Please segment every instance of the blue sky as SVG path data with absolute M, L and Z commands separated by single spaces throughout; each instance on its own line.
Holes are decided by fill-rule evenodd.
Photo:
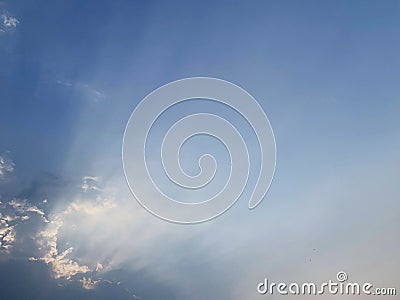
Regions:
M 400 92 L 400 3 L 396 1 L 258 1 L 250 2 L 206 1 L 0 1 L 0 52 L 0 185 L 2 250 L 0 254 L 1 288 L 11 298 L 20 299 L 31 290 L 38 291 L 34 299 L 73 298 L 93 299 L 104 293 L 118 299 L 132 299 L 134 295 L 145 299 L 258 299 L 255 286 L 267 276 L 285 280 L 315 280 L 334 277 L 343 268 L 355 279 L 369 280 L 385 286 L 395 285 L 400 263 L 398 256 L 399 200 Z M 240 199 L 232 209 L 214 221 L 194 226 L 181 226 L 161 221 L 144 211 L 131 196 L 123 175 L 121 160 L 121 145 L 126 122 L 137 103 L 151 91 L 171 81 L 192 76 L 219 77 L 243 87 L 257 99 L 267 114 L 275 133 L 278 160 L 275 178 L 267 197 L 257 209 L 248 212 L 245 199 Z M 27 282 L 19 297 L 10 286 L 22 278 Z

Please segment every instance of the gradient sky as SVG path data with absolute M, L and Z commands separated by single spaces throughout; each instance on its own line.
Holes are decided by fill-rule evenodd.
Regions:
M 368 281 L 377 286 L 399 288 L 400 162 L 400 1 L 158 1 L 15 1 L 0 1 L 0 298 L 9 299 L 203 299 L 264 299 L 256 291 L 257 284 L 267 277 L 274 281 L 325 281 L 335 278 L 338 271 L 346 271 L 353 281 Z M 256 98 L 266 112 L 274 130 L 277 146 L 277 170 L 270 192 L 258 208 L 249 212 L 245 195 L 226 213 L 213 221 L 193 226 L 183 226 L 159 220 L 144 210 L 132 197 L 124 178 L 121 160 L 121 146 L 125 125 L 136 104 L 151 91 L 171 81 L 192 76 L 208 76 L 228 80 L 244 88 Z

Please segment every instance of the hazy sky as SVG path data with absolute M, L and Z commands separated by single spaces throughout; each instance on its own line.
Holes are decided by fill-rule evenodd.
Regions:
M 280 297 L 257 295 L 257 284 L 267 277 L 274 281 L 297 282 L 334 280 L 338 271 L 346 271 L 352 281 L 368 281 L 377 286 L 399 288 L 400 162 L 400 38 L 400 1 L 109 1 L 0 1 L 0 294 L 0 298 L 9 299 L 203 299 L 274 299 Z M 153 90 L 171 81 L 192 76 L 208 76 L 228 80 L 244 88 L 258 100 L 272 124 L 277 144 L 277 169 L 271 189 L 259 207 L 249 212 L 247 207 L 249 188 L 229 212 L 212 221 L 197 225 L 183 226 L 162 221 L 145 211 L 131 195 L 123 175 L 121 153 L 123 133 L 130 114 L 139 101 Z M 223 108 L 204 105 L 177 109 L 176 116 L 198 109 L 209 109 L 224 115 Z M 197 153 L 183 157 L 188 163 Z M 218 145 L 211 141 L 207 149 Z

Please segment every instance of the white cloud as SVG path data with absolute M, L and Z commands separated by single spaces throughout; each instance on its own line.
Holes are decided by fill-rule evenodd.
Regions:
M 60 80 L 55 81 L 57 82 L 57 84 L 67 87 L 71 87 L 74 85 L 71 83 L 66 81 Z
M 0 251 L 2 250 L 8 253 L 12 247 L 13 241 L 14 243 L 16 233 L 15 232 L 14 226 L 10 226 L 8 222 L 5 218 L 0 218 Z
M 100 262 L 98 262 L 95 270 L 97 272 L 102 271 L 104 267 L 103 266 Z
M 33 205 L 29 205 L 26 200 L 20 200 L 14 199 L 7 203 L 0 202 L 0 251 L 2 250 L 6 252 L 6 253 L 10 253 L 17 236 L 17 232 L 16 227 L 29 220 L 32 213 L 39 216 L 43 222 L 47 222 L 44 212 L 35 206 Z
M 44 254 L 40 257 L 33 259 L 42 261 L 50 265 L 55 279 L 63 278 L 70 281 L 75 275 L 84 274 L 95 271 L 99 271 L 103 269 L 103 265 L 99 263 L 94 267 L 90 267 L 85 264 L 81 264 L 76 260 L 73 246 L 68 247 L 68 248 L 60 253 L 59 249 L 72 243 L 67 240 L 63 240 L 61 236 L 64 229 L 72 229 L 73 232 L 77 228 L 75 223 L 69 221 L 76 219 L 77 215 L 85 216 L 86 215 L 95 215 L 110 206 L 107 203 L 97 204 L 78 200 L 73 202 L 64 210 L 58 213 L 53 214 L 48 224 L 43 231 L 39 232 L 37 236 L 36 236 L 40 251 Z M 84 284 L 89 284 L 86 280 Z
M 83 182 L 81 186 L 81 187 L 84 192 L 87 192 L 91 190 L 94 191 L 101 191 L 101 189 L 99 186 L 99 178 L 97 177 L 90 176 L 86 176 L 83 178 Z
M 37 249 L 22 249 L 25 245 L 18 243 L 19 250 L 26 250 L 31 254 L 26 257 L 29 261 L 40 261 L 49 265 L 54 278 L 67 281 L 78 279 L 80 275 L 88 274 L 81 281 L 83 289 L 92 289 L 96 287 L 99 281 L 88 277 L 92 274 L 99 273 L 110 269 L 105 267 L 105 263 L 100 261 L 95 262 L 90 259 L 79 259 L 75 251 L 75 245 L 80 250 L 82 246 L 70 239 L 69 230 L 72 230 L 72 235 L 76 232 L 76 228 L 81 225 L 80 222 L 81 218 L 95 218 L 99 215 L 103 216 L 105 212 L 114 207 L 116 205 L 110 200 L 97 194 L 87 194 L 86 198 L 82 199 L 78 197 L 62 210 L 51 214 L 49 220 L 44 210 L 35 205 L 30 204 L 27 200 L 13 199 L 7 202 L 0 202 L 0 252 L 8 254 L 13 253 L 12 250 L 17 239 L 25 240 L 35 239 L 37 244 Z M 84 185 L 83 190 L 91 190 L 100 191 L 97 177 L 88 176 L 84 178 Z M 31 231 L 23 224 L 32 218 L 30 217 L 35 215 L 41 225 Z M 65 232 L 67 232 L 66 238 L 64 238 Z M 48 201 L 42 202 L 45 205 Z
M 57 80 L 56 83 L 67 88 L 72 88 L 83 95 L 86 98 L 96 101 L 100 100 L 104 98 L 105 98 L 105 94 L 87 83 L 77 82 L 71 82 L 63 80 Z
M 33 262 L 42 262 L 48 265 L 52 275 L 59 283 L 78 282 L 86 289 L 94 289 L 101 282 L 107 282 L 118 285 L 133 297 L 137 297 L 130 288 L 130 284 L 119 284 L 115 281 L 110 282 L 107 276 L 109 271 L 122 269 L 131 272 L 137 272 L 144 269 L 157 280 L 169 285 L 180 285 L 184 281 L 184 289 L 191 290 L 196 283 L 189 279 L 184 271 L 188 256 L 197 255 L 193 251 L 177 250 L 186 248 L 186 243 L 208 228 L 208 223 L 196 228 L 170 224 L 155 218 L 140 207 L 130 195 L 124 181 L 118 177 L 106 183 L 102 183 L 102 190 L 95 189 L 95 192 L 84 192 L 85 188 L 77 190 L 74 194 L 68 196 L 73 200 L 69 203 L 62 202 L 49 213 L 43 210 L 42 202 L 37 205 L 32 205 L 25 200 L 19 200 L 15 199 L 5 204 L 7 208 L 2 211 L 6 224 L 4 228 L 4 234 L 10 237 L 3 241 L 4 251 L 17 250 L 17 246 L 24 247 L 21 243 L 16 244 L 14 240 L 35 241 L 37 247 L 30 246 L 25 257 Z M 26 228 L 32 223 L 26 216 L 40 220 L 40 225 L 27 232 Z M 82 179 L 100 186 L 99 177 L 88 176 Z M 18 228 L 8 228 L 17 223 Z M 17 215 L 19 220 L 13 220 Z
M 54 278 L 67 281 L 79 281 L 84 288 L 95 288 L 98 284 L 97 280 L 107 281 L 106 273 L 112 270 L 124 269 L 135 272 L 151 265 L 152 275 L 169 281 L 173 280 L 180 281 L 181 278 L 172 279 L 170 275 L 170 269 L 174 262 L 163 263 L 165 253 L 174 252 L 179 257 L 178 253 L 172 250 L 183 245 L 188 237 L 192 238 L 195 236 L 194 232 L 186 231 L 187 234 L 182 234 L 181 226 L 169 225 L 144 211 L 130 196 L 120 194 L 120 190 L 126 191 L 120 184 L 125 183 L 119 179 L 116 185 L 114 181 L 106 183 L 101 190 L 96 188 L 96 193 L 77 192 L 70 203 L 62 207 L 54 208 L 53 212 L 48 216 L 49 222 L 45 224 L 43 230 L 37 234 L 35 238 L 39 246 L 39 255 L 30 260 L 43 261 L 50 266 Z M 99 185 L 99 177 L 87 176 L 82 179 L 87 186 L 82 187 L 83 191 L 92 190 L 88 181 Z M 196 232 L 202 232 L 199 228 Z
M 3 21 L 4 26 L 14 28 L 18 25 L 19 21 L 15 18 L 4 14 L 1 16 Z
M 0 16 L 0 32 L 13 31 L 18 25 L 20 23 L 19 20 L 12 16 L 7 12 L 3 12 Z
M 94 280 L 90 278 L 84 277 L 78 281 L 82 284 L 82 288 L 87 290 L 91 290 L 95 288 L 101 280 Z
M 32 261 L 42 261 L 50 266 L 54 279 L 59 279 L 72 280 L 75 276 L 95 272 L 100 272 L 105 269 L 102 262 L 98 261 L 86 260 L 77 258 L 73 244 L 73 238 L 70 237 L 68 232 L 71 231 L 72 235 L 77 235 L 79 231 L 78 228 L 81 218 L 90 218 L 93 216 L 102 215 L 106 211 L 113 208 L 115 205 L 112 201 L 103 198 L 97 195 L 90 195 L 95 198 L 83 199 L 78 198 L 73 201 L 64 209 L 51 214 L 49 220 L 46 219 L 47 224 L 44 229 L 37 234 L 36 238 L 41 254 L 40 256 L 31 258 Z M 85 193 L 90 190 L 100 191 L 98 184 L 98 177 L 86 176 L 83 179 L 82 189 Z M 84 289 L 94 289 L 98 282 L 88 277 L 87 276 L 80 280 Z M 35 211 L 40 215 L 41 211 L 33 207 L 28 211 Z M 62 251 L 59 249 L 66 249 Z
M 27 202 L 27 200 L 22 200 L 14 199 L 9 202 L 6 204 L 12 207 L 15 211 L 21 214 L 29 213 L 30 212 L 35 213 L 41 217 L 42 221 L 46 223 L 49 222 L 47 219 L 43 210 L 38 208 L 36 205 L 32 205 Z
M 84 265 L 81 265 L 76 261 L 70 258 L 70 257 L 73 252 L 74 248 L 70 247 L 60 253 L 58 248 L 58 236 L 60 228 L 63 226 L 63 220 L 56 215 L 49 223 L 44 230 L 38 233 L 36 237 L 39 245 L 39 249 L 43 254 L 42 256 L 33 258 L 30 260 L 42 261 L 51 266 L 53 276 L 57 279 L 62 278 L 69 280 L 74 276 L 78 274 L 83 274 L 89 272 L 90 268 Z
M 7 154 L 1 154 L 0 157 L 0 179 L 4 179 L 6 176 L 14 171 L 15 164 L 14 163 L 8 156 Z

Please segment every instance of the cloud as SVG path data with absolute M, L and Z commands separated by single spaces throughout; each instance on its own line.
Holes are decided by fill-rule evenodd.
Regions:
M 47 223 L 49 222 L 45 216 L 45 212 L 41 209 L 40 209 L 35 205 L 30 204 L 27 200 L 20 200 L 14 199 L 7 203 L 8 206 L 12 207 L 15 211 L 16 212 L 22 214 L 31 213 L 29 212 L 37 214 L 41 218 L 43 222 Z M 21 216 L 21 218 L 27 217 L 26 214 L 25 216 Z
M 14 163 L 9 156 L 5 153 L 4 153 L 0 155 L 0 180 L 5 178 L 7 175 L 11 174 L 14 170 L 15 165 Z
M 8 253 L 12 247 L 13 241 L 14 243 L 16 233 L 15 232 L 14 227 L 9 225 L 8 221 L 7 216 L 3 218 L 3 216 L 1 216 L 0 221 L 0 251 L 4 251 Z
M 99 261 L 95 267 L 91 267 L 79 262 L 76 258 L 75 248 L 72 246 L 67 247 L 68 243 L 59 242 L 61 232 L 64 226 L 73 226 L 73 224 L 64 224 L 64 222 L 69 216 L 74 214 L 77 210 L 81 210 L 85 214 L 97 214 L 96 206 L 90 204 L 81 206 L 74 202 L 70 205 L 61 213 L 52 215 L 49 221 L 47 219 L 45 213 L 40 209 L 35 206 L 28 205 L 26 201 L 18 201 L 14 199 L 8 203 L 3 204 L 3 212 L 5 205 L 14 212 L 9 215 L 4 215 L 0 220 L 0 237 L 1 247 L 5 252 L 9 253 L 17 234 L 13 226 L 8 225 L 12 222 L 20 225 L 24 221 L 29 219 L 28 213 L 32 213 L 40 216 L 44 228 L 31 236 L 24 234 L 21 238 L 34 238 L 38 247 L 37 251 L 31 252 L 38 252 L 38 255 L 28 257 L 27 259 L 32 262 L 42 262 L 50 266 L 52 277 L 62 282 L 66 282 L 78 280 L 84 289 L 94 289 L 101 280 L 88 277 L 84 277 L 80 279 L 79 275 L 87 274 L 92 275 L 100 272 L 104 269 L 102 264 Z
M 74 235 L 81 224 L 81 218 L 90 218 L 97 219 L 97 216 L 103 216 L 109 210 L 116 206 L 114 201 L 103 197 L 98 193 L 102 190 L 99 188 L 98 177 L 85 176 L 81 187 L 83 192 L 77 192 L 76 198 L 64 208 L 48 215 L 39 205 L 46 207 L 47 199 L 43 200 L 37 205 L 30 204 L 27 199 L 19 199 L 15 198 L 5 203 L 0 202 L 0 254 L 14 255 L 13 249 L 17 241 L 21 242 L 15 250 L 27 253 L 26 259 L 32 262 L 42 262 L 50 266 L 51 272 L 54 279 L 65 281 L 79 281 L 84 289 L 94 289 L 101 279 L 88 277 L 109 270 L 103 262 L 90 259 L 79 259 L 76 249 L 82 251 L 80 244 L 69 238 Z M 34 240 L 37 248 L 33 249 L 31 244 L 24 242 Z M 34 216 L 38 223 L 26 223 Z M 89 191 L 96 191 L 96 193 L 86 193 Z M 87 274 L 83 278 L 79 276 Z
M 56 83 L 62 86 L 67 88 L 71 88 L 83 95 L 85 98 L 97 101 L 102 99 L 105 98 L 105 94 L 97 89 L 86 83 L 78 82 L 75 83 L 63 80 L 57 80 Z
M 145 272 L 155 281 L 162 285 L 167 285 L 166 289 L 172 288 L 172 281 L 179 285 L 183 279 L 189 290 L 192 281 L 183 273 L 171 275 L 171 269 L 183 269 L 187 261 L 187 257 L 196 252 L 178 251 L 176 249 L 185 249 L 185 241 L 192 239 L 206 227 L 199 228 L 194 232 L 190 230 L 184 232 L 184 227 L 166 223 L 152 216 L 145 211 L 132 199 L 121 178 L 114 179 L 102 184 L 101 190 L 99 176 L 84 176 L 82 182 L 81 190 L 71 196 L 71 201 L 67 204 L 60 203 L 58 207 L 54 207 L 47 217 L 49 221 L 34 237 L 38 246 L 39 254 L 32 257 L 30 261 L 38 261 L 46 263 L 50 267 L 53 278 L 61 282 L 79 282 L 84 289 L 96 289 L 101 283 L 110 282 L 117 285 L 118 280 L 112 274 L 118 270 L 127 270 L 133 274 Z M 137 291 L 133 292 L 135 283 L 129 282 L 118 285 L 123 289 L 136 297 Z M 174 252 L 174 257 L 165 261 L 165 257 L 169 255 Z M 143 293 L 154 293 L 148 290 Z
M 42 222 L 48 222 L 43 211 L 34 205 L 29 205 L 26 200 L 20 200 L 14 199 L 6 203 L 0 202 L 0 252 L 2 251 L 8 254 L 10 253 L 12 249 L 17 238 L 18 231 L 17 229 L 25 222 L 31 219 L 31 215 L 39 216 Z
M 106 216 L 107 212 L 115 208 L 116 204 L 114 200 L 106 198 L 100 195 L 92 194 L 77 196 L 77 198 L 61 210 L 54 212 L 50 214 L 48 223 L 43 230 L 36 235 L 36 239 L 42 256 L 30 258 L 33 261 L 42 261 L 51 266 L 52 274 L 55 279 L 62 279 L 69 280 L 73 279 L 76 275 L 101 272 L 111 269 L 104 267 L 106 263 L 95 255 L 89 255 L 79 258 L 78 252 L 82 252 L 82 243 L 76 243 L 77 238 L 79 238 L 80 232 L 84 230 L 83 220 L 99 220 L 99 218 L 103 218 L 107 220 Z M 98 185 L 98 177 L 85 176 L 81 187 L 84 194 L 90 191 L 101 191 Z M 85 289 L 91 289 L 95 287 L 97 282 L 88 277 L 79 280 Z M 66 249 L 61 251 L 58 249 Z
M 34 257 L 29 258 L 33 261 L 42 261 L 51 266 L 52 272 L 55 279 L 64 278 L 67 280 L 69 280 L 74 276 L 78 274 L 82 274 L 86 273 L 90 271 L 89 267 L 85 265 L 81 265 L 76 261 L 70 258 L 70 256 L 73 252 L 75 248 L 70 247 L 60 253 L 59 254 L 57 239 L 58 241 L 58 234 L 60 229 L 63 224 L 61 220 L 55 219 L 50 222 L 49 226 L 47 226 L 45 230 L 40 232 L 37 236 L 39 246 L 39 250 L 43 251 L 44 255 L 38 258 Z
M 56 83 L 63 86 L 68 87 L 72 87 L 73 85 L 73 84 L 67 81 L 57 80 Z
M 99 186 L 99 178 L 97 177 L 90 176 L 86 176 L 83 178 L 83 182 L 81 186 L 81 187 L 84 192 L 93 191 L 101 191 L 101 189 Z
M 99 178 L 92 176 L 84 176 L 81 185 L 82 192 L 78 192 L 75 196 L 76 198 L 65 207 L 50 213 L 47 220 L 46 214 L 35 206 L 29 206 L 24 202 L 15 202 L 11 201 L 9 205 L 13 207 L 15 211 L 34 212 L 43 217 L 44 227 L 38 232 L 34 236 L 38 247 L 39 255 L 29 257 L 30 262 L 39 261 L 50 266 L 52 275 L 54 279 L 61 280 L 65 282 L 74 281 L 79 281 L 84 289 L 94 289 L 102 279 L 93 278 L 103 272 L 108 271 L 112 268 L 106 265 L 107 261 L 102 259 L 84 251 L 84 240 L 78 242 L 83 225 L 81 221 L 86 219 L 95 220 L 105 217 L 108 211 L 114 209 L 116 206 L 114 199 L 110 199 L 100 194 L 101 190 L 99 186 Z M 85 257 L 80 257 L 79 253 L 86 253 Z M 97 193 L 87 193 L 94 190 Z
M 14 17 L 7 12 L 3 12 L 0 16 L 0 32 L 9 32 L 14 30 L 18 25 L 20 23 L 19 20 Z
M 186 275 L 180 272 L 171 275 L 171 269 L 182 269 L 192 252 L 175 250 L 185 247 L 185 242 L 194 237 L 203 230 L 182 231 L 183 227 L 166 223 L 150 215 L 133 200 L 122 178 L 117 176 L 102 183 L 99 176 L 83 176 L 80 184 L 73 184 L 59 196 L 55 194 L 33 200 L 36 204 L 30 203 L 28 199 L 15 198 L 0 207 L 2 215 L 1 239 L 2 251 L 11 257 L 17 256 L 34 264 L 42 263 L 47 265 L 53 278 L 60 284 L 79 283 L 83 289 L 96 289 L 106 282 L 118 286 L 133 297 L 143 292 L 137 292 L 133 281 L 126 282 L 126 274 L 116 278 L 114 274 L 118 270 L 125 270 L 136 279 L 143 276 L 143 270 L 152 281 L 156 282 L 167 291 L 173 288 L 172 281 L 179 285 L 182 280 L 189 280 Z M 174 258 L 164 262 L 165 254 L 174 253 Z M 144 294 L 159 293 L 145 289 Z M 191 283 L 184 282 L 189 288 Z
M 121 279 L 114 276 L 116 270 L 124 269 L 140 275 L 133 280 L 143 280 L 143 272 L 150 273 L 151 282 L 146 287 L 152 286 L 172 288 L 179 292 L 174 299 L 194 299 L 207 298 L 230 299 L 256 299 L 254 286 L 265 276 L 291 281 L 311 280 L 316 279 L 309 274 L 329 279 L 330 274 L 344 268 L 355 278 L 361 278 L 363 269 L 358 264 L 368 260 L 375 251 L 379 250 L 379 240 L 395 234 L 397 212 L 393 209 L 387 212 L 378 206 L 396 207 L 394 183 L 399 173 L 386 165 L 379 167 L 368 165 L 373 174 L 382 174 L 384 169 L 392 180 L 377 180 L 376 176 L 367 176 L 365 170 L 354 170 L 354 174 L 348 174 L 348 178 L 335 181 L 328 180 L 327 187 L 321 183 L 309 194 L 295 196 L 298 202 L 290 204 L 292 211 L 277 207 L 277 202 L 286 203 L 288 199 L 270 203 L 267 210 L 259 215 L 263 230 L 250 237 L 257 216 L 241 215 L 241 221 L 236 223 L 234 212 L 212 222 L 194 226 L 185 226 L 170 224 L 153 217 L 141 208 L 126 192 L 125 182 L 118 177 L 101 183 L 99 176 L 83 176 L 81 184 L 74 184 L 76 190 L 68 195 L 69 203 L 61 202 L 49 212 L 42 207 L 42 200 L 35 206 L 24 200 L 15 199 L 1 206 L 1 236 L 2 252 L 11 253 L 16 249 L 15 243 L 23 233 L 21 226 L 28 226 L 33 217 L 40 221 L 41 227 L 34 232 L 21 236 L 26 239 L 34 239 L 38 247 L 30 257 L 31 262 L 42 262 L 48 266 L 54 279 L 60 284 L 78 283 L 83 289 L 95 291 L 108 284 L 116 286 L 133 296 L 146 294 L 124 275 L 123 283 L 118 284 Z M 387 239 L 386 243 L 391 243 L 385 253 L 391 265 L 378 267 L 379 274 L 386 272 L 393 278 L 393 272 L 398 266 L 390 249 L 397 249 L 395 240 Z M 386 220 L 378 225 L 369 225 L 369 220 L 380 211 L 386 214 Z M 307 249 L 316 247 L 312 262 L 304 258 Z M 375 207 L 369 213 L 363 206 L 364 201 Z M 292 266 L 297 270 L 289 275 L 283 266 Z M 351 247 L 351 240 L 357 232 L 358 242 Z M 354 251 L 362 252 L 361 247 L 365 253 L 358 254 L 361 258 L 354 259 Z M 385 196 L 379 197 L 380 193 L 375 189 L 387 191 Z M 336 242 L 349 246 L 342 249 L 336 246 Z M 278 209 L 288 215 L 284 221 Z M 381 200 L 375 204 L 369 197 L 374 197 Z M 372 237 L 378 243 L 368 244 Z M 356 215 L 354 206 L 362 210 Z M 363 226 L 368 230 L 361 236 Z M 375 231 L 387 232 L 380 236 Z M 196 274 L 195 280 L 187 274 Z M 348 231 L 351 226 L 356 227 L 354 231 Z M 50 198 L 49 203 L 58 202 Z M 374 189 L 373 181 L 379 187 Z M 332 236 L 324 236 L 328 231 Z M 297 251 L 292 251 L 294 244 Z M 343 220 L 342 225 L 337 219 Z M 242 271 L 234 272 L 238 268 Z
M 78 281 L 82 284 L 82 288 L 87 290 L 91 290 L 97 287 L 97 286 L 101 280 L 93 280 L 90 278 L 83 277 L 83 278 Z

